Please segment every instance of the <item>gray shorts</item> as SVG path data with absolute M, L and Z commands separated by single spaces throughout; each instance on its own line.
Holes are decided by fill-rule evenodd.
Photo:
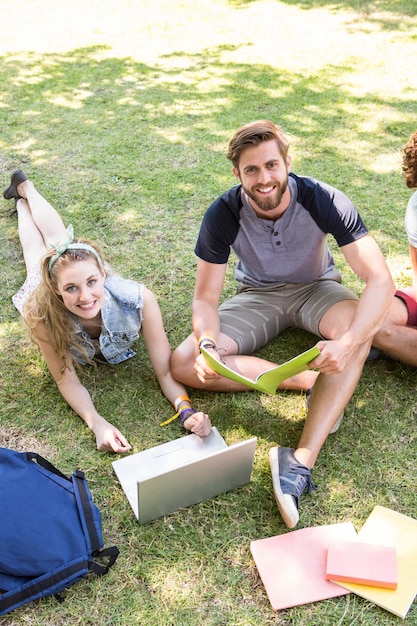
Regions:
M 238 343 L 238 354 L 249 354 L 263 347 L 286 329 L 294 327 L 303 329 L 324 339 L 319 332 L 319 323 L 326 311 L 338 302 L 348 300 L 359 300 L 355 294 L 334 280 L 317 280 L 307 285 L 287 283 L 273 288 L 261 288 L 239 285 L 236 295 L 222 304 L 219 308 L 220 326 L 221 332 L 232 338 Z

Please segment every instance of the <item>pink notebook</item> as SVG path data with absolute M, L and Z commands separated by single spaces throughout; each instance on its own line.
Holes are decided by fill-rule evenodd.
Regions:
M 351 522 L 295 530 L 278 536 L 252 541 L 249 546 L 273 610 L 279 610 L 340 596 L 346 594 L 346 590 L 325 578 L 328 547 L 330 542 L 334 540 L 355 540 L 356 532 Z
M 395 547 L 384 546 L 357 541 L 332 541 L 329 545 L 326 570 L 326 579 L 336 581 L 355 583 L 388 589 L 396 589 L 398 582 L 397 553 Z

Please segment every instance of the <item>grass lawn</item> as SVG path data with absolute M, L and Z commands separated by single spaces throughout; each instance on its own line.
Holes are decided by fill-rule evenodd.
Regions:
M 230 135 L 240 124 L 262 117 L 279 122 L 290 136 L 294 172 L 319 178 L 348 193 L 383 250 L 398 286 L 410 285 L 410 266 L 403 218 L 410 193 L 401 177 L 401 148 L 417 124 L 417 8 L 414 0 L 212 0 L 208 3 L 185 0 L 17 0 L 12 4 L 0 0 L 2 19 L 0 23 L 0 171 L 3 190 L 13 169 L 22 167 L 77 233 L 101 243 L 112 266 L 125 276 L 144 282 L 157 295 L 173 348 L 189 333 L 196 261 L 194 246 L 203 212 L 218 195 L 236 182 L 225 154 Z M 9 218 L 9 204 L 2 200 L 0 216 L 0 446 L 40 452 L 67 474 L 81 467 L 102 514 L 105 545 L 118 544 L 121 554 L 113 570 L 103 578 L 89 578 L 69 588 L 61 605 L 53 598 L 40 600 L 0 619 L 2 625 L 215 626 L 289 626 L 394 625 L 400 619 L 354 595 L 273 613 L 249 550 L 251 540 L 287 532 L 272 496 L 268 451 L 272 445 L 296 446 L 305 419 L 305 395 L 281 392 L 272 397 L 250 392 L 237 394 L 193 392 L 194 405 L 205 410 L 229 444 L 255 435 L 259 437 L 251 485 L 139 527 L 111 467 L 112 456 L 95 450 L 93 435 L 62 399 L 41 357 L 30 343 L 10 299 L 25 277 L 15 218 Z M 376 504 L 415 517 L 417 509 L 416 481 L 416 370 L 388 359 L 367 364 L 339 432 L 327 439 L 313 473 L 320 490 L 302 499 L 298 528 L 349 521 L 359 530 Z M 135 358 L 120 365 L 83 369 L 81 376 L 99 411 L 126 434 L 135 452 L 180 436 L 178 422 L 160 429 L 159 423 L 173 414 L 171 405 L 162 397 L 142 343 Z M 263 350 L 261 355 L 279 362 L 316 344 L 314 336 L 290 330 Z M 346 284 L 359 294 L 363 287 L 333 247 Z M 233 294 L 234 281 L 231 263 L 224 295 Z M 406 623 L 417 625 L 417 603 L 412 604 Z

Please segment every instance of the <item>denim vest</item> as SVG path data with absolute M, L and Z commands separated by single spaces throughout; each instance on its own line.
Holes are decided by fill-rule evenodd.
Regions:
M 133 357 L 136 353 L 131 349 L 131 345 L 138 339 L 142 323 L 143 297 L 143 285 L 134 281 L 125 279 L 116 275 L 111 275 L 106 278 L 104 285 L 104 302 L 101 310 L 102 322 L 102 327 L 99 339 L 97 341 L 102 355 L 106 361 L 112 364 L 116 364 Z M 78 343 L 83 346 L 89 356 L 92 360 L 97 352 L 94 342 L 84 329 L 78 318 L 70 313 L 74 320 Z M 72 353 L 75 360 L 84 366 L 86 362 L 81 353 L 73 348 Z

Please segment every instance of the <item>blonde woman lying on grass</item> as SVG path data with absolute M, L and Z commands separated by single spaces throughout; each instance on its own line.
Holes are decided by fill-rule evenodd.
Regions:
M 18 220 L 18 230 L 28 277 L 12 301 L 29 326 L 33 338 L 43 354 L 49 369 L 64 399 L 94 433 L 98 450 L 120 453 L 129 451 L 131 447 L 126 438 L 118 429 L 97 412 L 89 393 L 79 380 L 75 365 L 98 361 L 116 364 L 135 356 L 131 345 L 142 335 L 154 370 L 163 393 L 173 405 L 184 428 L 201 436 L 207 436 L 211 428 L 209 417 L 193 408 L 184 386 L 174 379 L 170 371 L 171 350 L 164 328 L 160 309 L 154 294 L 142 284 L 113 275 L 106 266 L 102 253 L 94 243 L 81 239 L 74 239 L 72 225 L 66 229 L 59 214 L 45 199 L 21 170 L 15 170 L 11 177 L 11 182 L 2 195 L 7 199 L 14 199 Z

